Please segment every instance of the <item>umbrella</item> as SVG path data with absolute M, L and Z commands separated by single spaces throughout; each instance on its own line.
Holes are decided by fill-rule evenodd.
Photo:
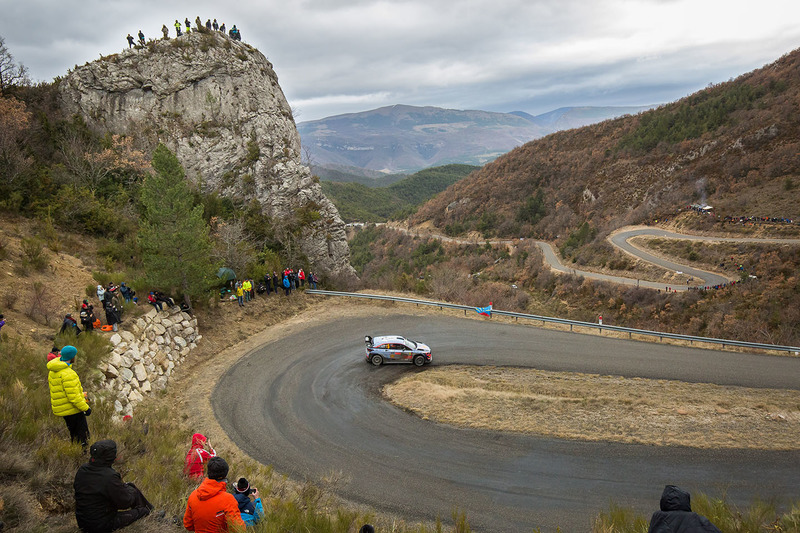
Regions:
M 221 281 L 226 282 L 236 279 L 235 272 L 231 268 L 225 267 L 221 267 L 217 273 L 217 277 L 221 279 Z

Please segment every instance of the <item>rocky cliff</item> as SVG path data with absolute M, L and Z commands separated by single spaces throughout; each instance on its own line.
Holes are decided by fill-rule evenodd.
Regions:
M 265 214 L 271 216 L 282 239 L 306 255 L 316 269 L 326 274 L 354 276 L 342 221 L 335 207 L 324 195 L 309 169 L 301 163 L 300 140 L 289 105 L 284 96 L 272 65 L 259 51 L 247 44 L 235 41 L 218 32 L 207 31 L 158 41 L 89 63 L 70 72 L 60 83 L 60 92 L 66 111 L 81 115 L 92 129 L 135 136 L 147 146 L 162 142 L 174 152 L 186 170 L 187 176 L 203 189 L 246 201 L 257 200 Z

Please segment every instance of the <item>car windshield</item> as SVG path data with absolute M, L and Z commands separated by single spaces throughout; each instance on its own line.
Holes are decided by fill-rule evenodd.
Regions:
M 411 349 L 416 349 L 418 344 L 413 341 L 406 339 L 406 342 L 409 346 L 410 344 Z

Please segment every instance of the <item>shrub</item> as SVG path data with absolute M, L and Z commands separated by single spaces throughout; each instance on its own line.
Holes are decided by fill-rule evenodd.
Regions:
M 34 237 L 27 238 L 22 238 L 21 245 L 23 256 L 23 263 L 25 267 L 31 267 L 38 271 L 42 271 L 49 265 L 42 241 Z

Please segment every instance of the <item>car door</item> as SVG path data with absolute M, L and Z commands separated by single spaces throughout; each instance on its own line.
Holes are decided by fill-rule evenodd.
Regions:
M 404 350 L 405 346 L 399 343 L 392 343 L 390 346 L 390 355 L 392 362 L 402 362 L 404 357 Z

